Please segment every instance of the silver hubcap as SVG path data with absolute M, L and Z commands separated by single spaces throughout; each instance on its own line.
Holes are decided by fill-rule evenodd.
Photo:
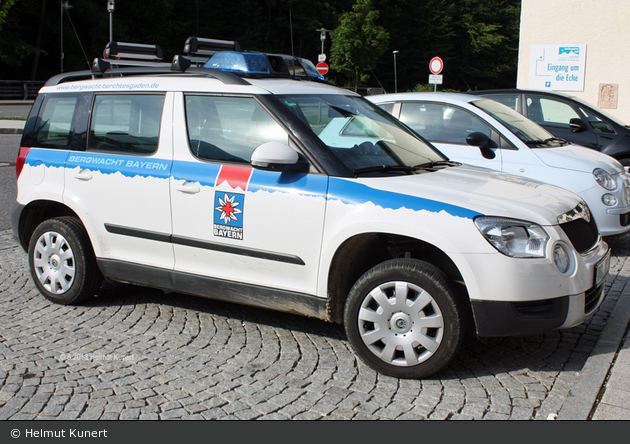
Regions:
M 364 343 L 371 352 L 387 363 L 398 366 L 412 366 L 424 362 L 436 352 L 442 341 L 444 330 L 444 322 L 440 309 L 431 295 L 422 288 L 407 282 L 396 281 L 382 284 L 371 291 L 365 298 L 361 306 L 358 317 L 359 332 Z
M 45 232 L 37 241 L 34 251 L 34 267 L 36 275 L 41 285 L 48 291 L 53 294 L 62 294 L 69 290 L 72 284 L 75 274 L 75 261 L 73 253 L 67 240 L 61 235 L 55 232 Z

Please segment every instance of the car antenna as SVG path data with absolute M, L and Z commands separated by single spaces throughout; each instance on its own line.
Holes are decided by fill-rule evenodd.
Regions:
M 291 50 L 291 54 L 293 61 L 293 75 L 295 78 L 295 66 L 297 61 L 294 52 L 293 32 L 292 29 L 292 13 L 290 8 L 289 12 L 290 30 Z

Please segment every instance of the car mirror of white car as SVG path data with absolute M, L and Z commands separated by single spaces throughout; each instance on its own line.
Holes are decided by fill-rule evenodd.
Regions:
M 281 142 L 267 142 L 260 145 L 255 149 L 251 156 L 250 163 L 255 168 L 269 170 L 297 172 L 308 172 L 309 168 L 308 162 L 295 150 L 289 146 Z
M 466 136 L 466 141 L 468 145 L 480 147 L 479 148 L 483 157 L 487 159 L 494 159 L 496 155 L 490 148 L 491 139 L 485 134 L 480 132 L 474 132 Z

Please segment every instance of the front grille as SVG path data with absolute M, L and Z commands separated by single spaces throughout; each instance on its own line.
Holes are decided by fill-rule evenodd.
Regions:
M 564 223 L 560 224 L 560 226 L 568 237 L 575 249 L 580 253 L 587 251 L 597 244 L 599 237 L 599 232 L 595 220 L 591 217 L 589 223 L 583 218 L 577 219 Z
M 620 214 L 620 225 L 624 227 L 630 225 L 630 213 Z
M 597 307 L 601 298 L 603 294 L 604 287 L 603 283 L 596 287 L 595 287 L 586 292 L 585 297 L 585 304 L 584 313 L 587 314 L 589 313 Z

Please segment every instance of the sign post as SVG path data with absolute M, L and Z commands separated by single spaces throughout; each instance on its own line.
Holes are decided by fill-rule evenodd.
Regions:
M 437 89 L 437 84 L 442 84 L 443 76 L 439 75 L 442 70 L 444 66 L 444 63 L 440 57 L 435 57 L 431 59 L 429 64 L 429 68 L 433 75 L 429 75 L 429 84 L 434 84 L 434 93 Z

